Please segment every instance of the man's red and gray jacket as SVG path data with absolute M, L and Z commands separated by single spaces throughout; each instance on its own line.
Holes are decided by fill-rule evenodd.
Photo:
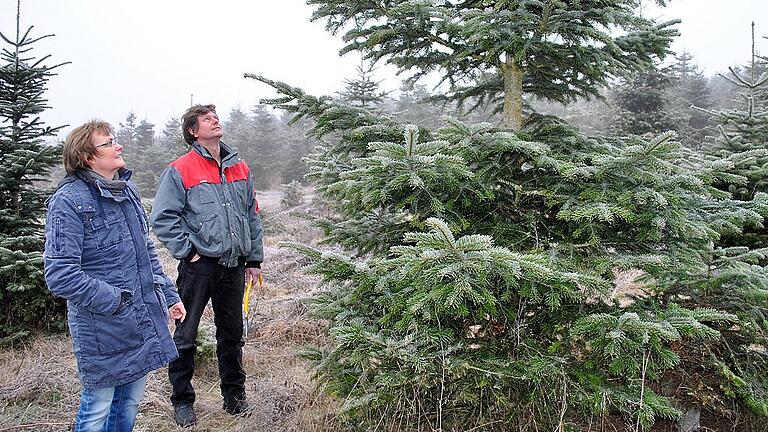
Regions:
M 247 267 L 259 267 L 263 260 L 262 227 L 257 201 L 254 196 L 253 185 L 248 166 L 233 149 L 221 143 L 221 166 L 199 143 L 193 142 L 191 151 L 172 162 L 161 175 L 150 219 L 155 234 L 177 259 L 191 259 L 196 253 L 202 256 L 218 258 L 221 265 L 233 268 L 244 261 Z

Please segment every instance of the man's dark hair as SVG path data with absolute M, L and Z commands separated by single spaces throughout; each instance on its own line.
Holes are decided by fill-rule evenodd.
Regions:
M 208 104 L 206 105 L 193 105 L 184 113 L 181 119 L 181 126 L 184 139 L 188 144 L 193 143 L 196 139 L 192 133 L 197 131 L 198 127 L 197 119 L 198 115 L 203 115 L 212 112 L 216 115 L 215 104 Z

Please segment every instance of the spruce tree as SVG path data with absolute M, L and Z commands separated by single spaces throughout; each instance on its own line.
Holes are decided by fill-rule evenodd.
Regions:
M 556 118 L 532 114 L 522 121 L 520 84 L 533 95 L 563 101 L 588 93 L 612 74 L 648 67 L 655 54 L 665 53 L 674 30 L 630 14 L 637 2 L 444 2 L 308 2 L 318 6 L 315 18 L 328 18 L 331 31 L 353 21 L 346 50 L 360 49 L 373 59 L 386 59 L 404 69 L 418 68 L 417 75 L 441 66 L 457 85 L 450 97 L 497 101 L 506 113 L 502 127 L 449 120 L 439 131 L 411 125 L 259 76 L 247 75 L 275 88 L 280 96 L 266 102 L 293 114 L 292 123 L 309 117 L 315 124 L 308 134 L 323 144 L 307 159 L 319 192 L 337 205 L 335 216 L 321 222 L 331 251 L 293 244 L 313 261 L 311 270 L 321 276 L 327 289 L 313 302 L 314 313 L 327 320 L 332 344 L 303 353 L 314 365 L 315 377 L 324 391 L 339 397 L 351 427 L 360 430 L 579 430 L 593 423 L 622 422 L 634 430 L 647 430 L 659 421 L 680 419 L 684 408 L 694 402 L 713 413 L 732 405 L 764 415 L 763 383 L 752 378 L 726 350 L 707 352 L 707 343 L 737 347 L 733 352 L 747 352 L 765 333 L 765 321 L 740 321 L 736 314 L 699 301 L 715 288 L 731 294 L 734 305 L 757 299 L 768 284 L 762 268 L 753 264 L 763 251 L 741 254 L 713 249 L 721 232 L 734 232 L 768 212 L 765 194 L 750 202 L 736 201 L 710 185 L 734 165 L 732 160 L 694 165 L 670 132 L 651 138 L 588 137 Z M 645 294 L 624 305 L 614 301 L 614 270 L 643 269 Z M 676 385 L 694 358 L 688 352 L 708 357 L 697 364 L 705 378 L 682 382 L 723 390 L 705 401 L 679 395 Z M 618 22 L 644 31 L 613 39 L 594 28 Z M 744 272 L 745 286 L 730 276 L 737 269 Z M 606 42 L 604 51 L 589 43 L 595 36 Z M 592 37 L 577 41 L 588 28 Z M 744 377 L 751 380 L 734 390 Z M 754 310 L 764 309 L 764 297 Z M 767 372 L 759 362 L 755 372 Z M 581 67 L 572 64 L 581 55 Z
M 267 105 L 258 104 L 253 107 L 249 117 L 250 141 L 242 144 L 238 149 L 245 154 L 253 175 L 255 187 L 261 190 L 270 190 L 278 186 L 281 182 L 284 157 L 284 153 L 287 149 L 281 137 L 280 129 L 276 116 L 272 114 L 271 110 Z
M 761 106 L 759 99 L 760 95 L 768 92 L 768 73 L 758 74 L 760 59 L 755 50 L 754 43 L 754 22 L 752 28 L 752 56 L 747 67 L 743 68 L 744 73 L 730 67 L 730 76 L 723 76 L 734 86 L 741 90 L 733 108 L 722 110 L 708 110 L 701 107 L 698 109 L 712 116 L 712 120 L 717 127 L 714 131 L 714 135 L 704 150 L 711 160 L 733 160 L 735 164 L 728 172 L 730 176 L 721 178 L 717 184 L 720 189 L 732 193 L 736 199 L 748 202 L 754 200 L 758 192 L 768 192 L 768 106 Z M 725 239 L 723 244 L 731 246 L 741 245 L 753 248 L 761 248 L 768 244 L 768 231 L 762 222 L 748 228 L 743 232 Z
M 705 139 L 707 126 L 709 125 L 709 116 L 698 109 L 694 108 L 694 105 L 705 109 L 711 109 L 713 104 L 708 80 L 703 74 L 695 63 L 692 55 L 685 51 L 675 56 L 675 62 L 670 66 L 669 71 L 671 75 L 671 86 L 668 92 L 668 110 L 679 118 L 677 129 L 681 142 L 688 147 L 699 150 L 703 147 Z
M 380 81 L 374 81 L 373 76 L 376 68 L 370 63 L 367 67 L 361 59 L 361 64 L 357 68 L 357 77 L 354 79 L 344 79 L 345 88 L 339 94 L 340 99 L 352 106 L 357 106 L 363 108 L 373 109 L 380 106 L 383 102 L 387 92 L 380 91 L 379 87 Z
M 50 107 L 44 96 L 48 81 L 55 75 L 54 70 L 66 63 L 47 65 L 50 56 L 37 57 L 32 53 L 35 43 L 52 35 L 32 36 L 32 25 L 23 33 L 20 24 L 20 0 L 17 4 L 16 34 L 12 36 L 0 32 L 4 45 L 1 56 L 0 73 L 0 318 L 0 342 L 22 336 L 30 329 L 48 328 L 63 329 L 64 306 L 62 302 L 54 300 L 45 287 L 42 268 L 44 201 L 51 191 L 46 185 L 50 185 L 48 175 L 51 168 L 59 162 L 60 146 L 45 144 L 45 138 L 54 136 L 62 127 L 47 127 L 38 116 Z
M 124 146 L 124 156 L 128 163 L 129 168 L 133 171 L 133 180 L 137 185 L 144 197 L 154 196 L 162 167 L 159 163 L 167 161 L 161 151 L 156 145 L 155 138 L 154 125 L 145 119 L 136 124 L 137 116 L 131 112 L 126 118 L 125 123 L 120 123 L 116 133 L 118 142 Z
M 304 131 L 308 130 L 311 126 L 310 122 L 306 120 L 299 122 L 286 130 L 283 130 L 282 139 L 283 145 L 287 147 L 284 153 L 283 167 L 282 172 L 282 180 L 283 184 L 295 181 L 305 183 L 305 176 L 308 172 L 308 168 L 304 160 L 312 151 L 317 143 L 304 135 Z M 281 115 L 279 122 L 281 125 L 286 123 Z
M 400 94 L 393 108 L 393 117 L 399 120 L 420 125 L 429 129 L 437 129 L 442 125 L 443 121 L 445 106 L 430 103 L 429 99 L 432 95 L 427 89 L 425 85 L 417 83 L 403 83 L 400 89 Z
M 488 103 L 503 107 L 504 126 L 515 131 L 522 127 L 523 93 L 547 100 L 567 102 L 580 97 L 598 96 L 598 91 L 611 77 L 642 69 L 668 53 L 669 42 L 678 32 L 671 27 L 675 22 L 660 23 L 635 15 L 633 10 L 641 3 L 637 0 L 587 1 L 573 2 L 522 0 L 502 1 L 418 2 L 402 0 L 380 3 L 358 0 L 307 0 L 308 4 L 316 7 L 312 20 L 326 20 L 326 28 L 334 34 L 352 26 L 343 36 L 347 44 L 341 52 L 360 51 L 373 63 L 383 60 L 403 71 L 413 71 L 415 80 L 436 70 L 452 86 L 445 98 L 459 102 Z M 614 36 L 621 29 L 625 35 Z
M 169 162 L 174 160 L 188 151 L 189 147 L 184 140 L 181 129 L 181 122 L 177 119 L 169 119 L 165 124 L 162 132 L 159 137 L 157 145 L 159 149 L 159 152 L 163 154 L 163 160 Z
M 129 112 L 124 122 L 120 122 L 116 132 L 116 140 L 122 145 L 127 148 L 131 148 L 137 140 L 137 117 L 134 112 Z
M 646 134 L 656 134 L 670 130 L 678 130 L 682 123 L 672 113 L 667 95 L 672 83 L 668 70 L 661 70 L 653 68 L 633 75 L 622 81 L 613 93 L 611 99 L 616 109 L 611 124 L 611 132 L 618 135 L 627 134 L 641 135 Z
M 181 122 L 177 119 L 169 119 L 165 124 L 162 131 L 156 140 L 154 147 L 155 151 L 153 152 L 155 156 L 149 166 L 149 171 L 158 177 L 154 184 L 156 186 L 159 176 L 167 165 L 172 161 L 186 153 L 190 148 L 184 140 L 181 129 Z

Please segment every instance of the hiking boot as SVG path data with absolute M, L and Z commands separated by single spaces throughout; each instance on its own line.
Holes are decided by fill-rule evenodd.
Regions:
M 182 427 L 190 427 L 196 425 L 197 419 L 192 405 L 190 404 L 188 405 L 184 405 L 174 406 L 175 416 L 175 420 L 176 424 Z
M 232 415 L 241 416 L 247 416 L 251 414 L 252 408 L 245 399 L 237 399 L 230 402 L 225 402 L 223 407 L 226 412 Z

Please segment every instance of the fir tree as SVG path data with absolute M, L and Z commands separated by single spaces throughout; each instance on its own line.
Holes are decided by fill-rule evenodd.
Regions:
M 308 120 L 304 120 L 283 131 L 283 145 L 287 146 L 284 155 L 282 174 L 282 182 L 287 183 L 297 181 L 302 183 L 306 182 L 304 178 L 308 171 L 308 168 L 304 160 L 312 151 L 317 143 L 304 135 L 304 131 L 308 130 L 312 126 Z M 280 124 L 286 123 L 281 116 Z
M 436 104 L 430 103 L 429 99 L 432 95 L 422 83 L 402 83 L 400 90 L 400 94 L 393 108 L 393 117 L 399 120 L 409 122 L 433 130 L 439 128 L 443 122 L 444 110 L 445 106 L 441 107 Z
M 137 116 L 131 111 L 127 116 L 124 122 L 120 122 L 115 137 L 120 144 L 127 148 L 131 148 L 137 140 Z
M 48 81 L 55 75 L 54 70 L 66 63 L 50 66 L 46 64 L 50 56 L 36 57 L 31 53 L 35 43 L 52 35 L 32 37 L 32 26 L 23 32 L 20 25 L 20 1 L 18 1 L 15 38 L 0 32 L 0 36 L 6 45 L 2 51 L 0 70 L 0 317 L 0 342 L 25 334 L 25 329 L 38 328 L 63 328 L 63 302 L 54 300 L 45 287 L 42 267 L 44 200 L 51 191 L 43 186 L 49 179 L 48 174 L 59 159 L 60 146 L 45 145 L 44 138 L 55 136 L 62 127 L 47 127 L 38 116 L 49 107 L 44 96 Z
M 748 202 L 754 200 L 758 192 L 768 192 L 768 106 L 762 107 L 756 101 L 757 96 L 768 91 L 768 74 L 756 75 L 760 60 L 756 54 L 754 46 L 754 22 L 752 28 L 753 43 L 752 48 L 752 56 L 749 66 L 743 69 L 744 74 L 730 67 L 730 76 L 725 77 L 730 83 L 741 90 L 737 105 L 733 108 L 719 111 L 699 109 L 713 117 L 713 121 L 717 125 L 716 134 L 705 150 L 710 159 L 719 160 L 730 160 L 736 162 L 728 172 L 730 176 L 721 178 L 716 185 L 721 189 L 732 193 L 736 199 Z M 763 248 L 768 240 L 768 232 L 762 222 L 758 221 L 754 226 L 750 227 L 742 234 L 725 238 L 724 244 L 732 246 L 736 245 Z
M 251 148 L 258 132 L 254 130 L 251 120 L 248 114 L 239 107 L 235 107 L 230 112 L 226 121 L 222 122 L 225 133 L 224 142 L 236 149 L 241 157 L 246 161 L 251 168 L 253 168 L 253 162 L 258 156 L 251 151 Z M 254 175 L 254 181 L 258 180 Z
M 748 63 L 742 67 L 743 71 L 740 75 L 752 83 L 759 83 L 768 78 L 768 57 L 761 55 L 756 47 L 755 34 L 755 24 L 753 21 L 751 25 L 752 31 L 752 57 Z M 751 90 L 751 95 L 754 100 L 755 106 L 764 111 L 768 110 L 768 87 L 764 85 L 756 85 Z M 768 37 L 763 37 L 763 39 L 768 39 Z
M 137 178 L 141 188 L 142 196 L 149 198 L 155 195 L 160 175 L 169 163 L 189 150 L 189 147 L 183 139 L 180 122 L 174 118 L 167 121 L 159 137 L 154 137 L 154 125 L 143 119 L 138 126 L 137 135 L 137 141 L 141 144 L 141 153 L 137 155 L 134 151 L 129 151 L 130 166 L 138 174 Z
M 684 155 L 669 134 L 650 140 L 589 139 L 551 117 L 532 117 L 520 136 L 485 125 L 471 126 L 456 122 L 440 131 L 436 139 L 428 132 L 307 95 L 297 89 L 261 78 L 282 93 L 277 106 L 316 119 L 315 136 L 340 133 L 342 146 L 351 150 L 366 142 L 369 151 L 350 160 L 321 158 L 311 161 L 311 177 L 321 179 L 320 191 L 341 203 L 339 219 L 323 222 L 328 242 L 372 259 L 357 261 L 338 254 L 295 245 L 314 260 L 313 270 L 325 279 L 329 289 L 315 304 L 317 315 L 330 320 L 334 347 L 304 353 L 317 364 L 317 378 L 327 390 L 345 400 L 344 411 L 370 426 L 385 417 L 447 430 L 461 430 L 498 421 L 498 428 L 525 430 L 526 418 L 555 427 L 566 417 L 561 426 L 578 424 L 582 416 L 618 414 L 647 429 L 657 418 L 677 418 L 681 415 L 660 382 L 691 363 L 687 352 L 701 352 L 726 329 L 738 336 L 727 341 L 743 352 L 759 339 L 733 327 L 737 315 L 718 311 L 708 302 L 660 307 L 659 298 L 681 301 L 705 295 L 714 287 L 729 290 L 735 305 L 754 301 L 767 283 L 764 273 L 749 266 L 751 257 L 739 257 L 728 265 L 740 268 L 754 289 L 728 289 L 723 282 L 738 284 L 710 246 L 718 233 L 760 219 L 766 208 L 765 200 L 742 207 L 708 185 L 724 166 L 715 164 L 695 171 L 677 163 Z M 656 279 L 658 295 L 624 310 L 592 299 L 608 298 L 614 269 L 641 268 Z M 722 351 L 716 371 L 736 369 L 733 359 Z M 760 384 L 741 395 L 761 407 Z M 622 337 L 610 343 L 602 339 L 607 333 Z M 560 406 L 564 390 L 572 404 Z M 686 277 L 701 268 L 701 280 Z M 760 323 L 754 334 L 765 335 Z M 407 234 L 428 228 L 428 234 Z
M 374 109 L 382 104 L 387 93 L 379 90 L 380 81 L 373 81 L 373 75 L 376 68 L 371 64 L 365 67 L 365 62 L 361 60 L 361 65 L 357 67 L 357 77 L 354 79 L 344 79 L 345 88 L 339 94 L 340 99 L 352 106 L 357 106 L 363 108 Z
M 133 180 L 138 186 L 142 194 L 146 196 L 153 196 L 156 190 L 156 186 L 163 168 L 157 164 L 166 160 L 155 144 L 154 125 L 146 120 L 136 123 L 137 116 L 131 112 L 126 118 L 125 123 L 121 122 L 117 131 L 117 141 L 124 146 L 125 157 L 129 164 L 129 168 L 133 171 Z
M 184 140 L 181 129 L 181 122 L 176 119 L 169 119 L 166 123 L 159 137 L 157 144 L 159 152 L 163 154 L 162 160 L 169 162 L 186 153 L 190 148 Z
M 248 118 L 249 135 L 249 142 L 240 142 L 237 148 L 248 163 L 251 169 L 255 187 L 262 190 L 269 190 L 279 185 L 281 181 L 285 147 L 281 137 L 280 129 L 276 117 L 267 106 L 259 104 L 253 107 Z
M 316 378 L 324 390 L 343 401 L 342 409 L 359 430 L 577 430 L 588 422 L 621 419 L 634 430 L 649 429 L 656 421 L 679 419 L 688 400 L 666 385 L 692 364 L 688 352 L 703 353 L 711 341 L 746 353 L 765 333 L 765 320 L 740 321 L 738 315 L 697 302 L 715 287 L 731 293 L 733 305 L 761 299 L 753 310 L 765 308 L 766 275 L 752 263 L 760 251 L 726 260 L 712 246 L 723 232 L 734 232 L 768 212 L 765 194 L 750 202 L 736 201 L 710 185 L 734 165 L 732 160 L 694 165 L 669 132 L 654 138 L 589 138 L 556 118 L 533 114 L 519 123 L 520 94 L 512 85 L 528 72 L 530 94 L 565 100 L 587 92 L 623 65 L 637 70 L 667 49 L 672 30 L 629 14 L 636 2 L 599 2 L 583 2 L 567 10 L 562 2 L 464 2 L 460 3 L 390 2 L 385 4 L 310 1 L 333 30 L 354 19 L 358 26 L 347 34 L 348 50 L 361 48 L 373 59 L 386 57 L 406 70 L 409 65 L 424 73 L 437 65 L 468 79 L 493 76 L 509 85 L 504 128 L 449 120 L 439 131 L 413 126 L 258 76 L 248 75 L 275 88 L 280 96 L 267 102 L 294 115 L 292 123 L 308 118 L 315 122 L 308 134 L 322 143 L 307 161 L 319 192 L 336 204 L 336 215 L 321 223 L 332 252 L 295 244 L 312 261 L 311 270 L 321 276 L 327 288 L 314 302 L 314 313 L 327 320 L 333 344 L 303 353 L 314 362 Z M 763 415 L 765 383 L 752 379 L 767 371 L 760 361 L 752 373 L 740 367 L 739 359 L 719 349 L 698 364 L 707 378 L 693 384 L 719 389 L 750 379 L 738 392 L 726 390 L 701 404 L 713 413 L 733 405 Z M 602 52 L 586 42 L 563 54 L 561 44 L 601 15 L 642 27 L 648 32 L 608 41 L 618 51 Z M 615 269 L 643 269 L 649 294 L 624 307 L 612 300 Z M 727 276 L 734 269 L 746 270 L 750 285 L 736 291 Z M 504 86 L 481 88 L 469 86 L 477 97 L 495 98 Z M 588 57 L 589 75 L 568 68 L 578 55 Z M 509 39 L 511 56 L 501 56 L 494 42 Z M 626 48 L 650 49 L 630 58 Z M 469 46 L 479 47 L 475 57 L 466 55 Z M 523 31 L 532 21 L 539 24 L 537 30 Z M 540 29 L 563 29 L 543 36 Z
M 645 68 L 666 55 L 671 38 L 677 35 L 670 22 L 660 24 L 634 14 L 633 9 L 641 3 L 636 0 L 582 1 L 573 3 L 525 0 L 507 1 L 416 2 L 401 0 L 381 4 L 360 0 L 307 0 L 308 4 L 316 6 L 312 20 L 326 20 L 326 28 L 333 33 L 340 32 L 348 25 L 355 25 L 343 35 L 347 44 L 341 52 L 360 51 L 373 63 L 384 59 L 402 71 L 414 70 L 416 80 L 432 71 L 440 71 L 443 80 L 451 84 L 451 90 L 445 95 L 448 100 L 503 106 L 503 123 L 508 129 L 519 130 L 522 125 L 523 93 L 548 100 L 567 102 L 582 97 L 598 96 L 598 91 L 611 77 Z M 617 28 L 626 31 L 625 35 L 614 37 Z
M 679 118 L 677 129 L 681 142 L 688 147 L 699 150 L 703 147 L 706 134 L 706 129 L 709 124 L 709 116 L 698 109 L 694 108 L 694 105 L 706 109 L 711 109 L 713 105 L 708 80 L 693 62 L 693 56 L 685 51 L 675 57 L 675 62 L 669 68 L 672 80 L 668 98 L 668 111 L 675 114 Z
M 624 80 L 613 93 L 611 98 L 616 110 L 611 125 L 611 132 L 621 135 L 630 134 L 640 135 L 647 134 L 656 134 L 670 130 L 678 130 L 682 124 L 672 114 L 667 96 L 672 83 L 667 70 L 660 70 L 653 68 L 634 75 Z

